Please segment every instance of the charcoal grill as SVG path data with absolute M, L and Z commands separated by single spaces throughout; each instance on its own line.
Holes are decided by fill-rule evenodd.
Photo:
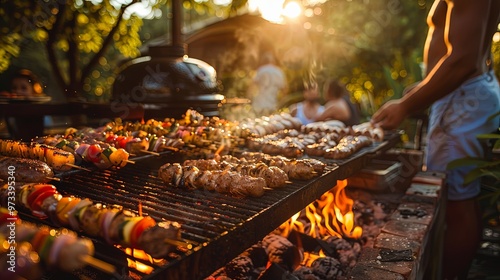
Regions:
M 182 14 L 182 4 L 180 0 L 175 0 L 170 2 L 172 7 L 171 40 L 171 45 L 150 46 L 147 52 L 142 56 L 129 61 L 120 67 L 117 78 L 113 86 L 112 98 L 114 102 L 144 104 L 144 118 L 148 119 L 157 118 L 181 118 L 186 109 L 191 108 L 207 116 L 219 116 L 219 107 L 225 96 L 218 94 L 223 87 L 217 79 L 215 69 L 206 62 L 187 56 L 187 45 L 182 42 L 181 34 Z
M 383 142 L 374 144 L 361 150 L 348 159 L 339 161 L 329 160 L 324 175 L 307 181 L 295 181 L 282 188 L 268 191 L 261 197 L 236 199 L 227 195 L 201 190 L 191 191 L 167 187 L 156 175 L 159 167 L 168 162 L 182 162 L 182 157 L 175 153 L 167 152 L 157 156 L 150 155 L 134 158 L 136 164 L 130 164 L 119 170 L 104 170 L 89 172 L 82 170 L 74 170 L 61 175 L 61 181 L 53 183 L 63 195 L 72 195 L 89 198 L 94 201 L 110 205 L 117 204 L 136 212 L 140 202 L 144 213 L 158 220 L 164 219 L 179 222 L 182 226 L 182 239 L 194 245 L 191 250 L 178 250 L 155 266 L 152 273 L 146 274 L 124 267 L 122 259 L 131 257 L 114 247 L 103 244 L 98 240 L 94 240 L 97 245 L 96 256 L 117 266 L 121 274 L 114 277 L 125 279 L 131 275 L 144 279 L 203 279 L 264 237 L 292 216 L 320 197 L 335 185 L 337 180 L 345 179 L 367 164 L 370 159 L 396 145 L 399 141 L 399 134 L 395 133 Z

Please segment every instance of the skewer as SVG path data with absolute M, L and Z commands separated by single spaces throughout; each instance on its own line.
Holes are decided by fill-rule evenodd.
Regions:
M 290 184 L 294 183 L 291 181 L 285 181 L 285 183 Z
M 141 218 L 142 216 L 142 203 L 143 202 L 139 201 L 138 206 L 138 214 Z
M 90 172 L 91 172 L 91 170 L 80 166 L 68 163 L 65 164 L 65 165 L 75 168 L 83 170 Z
M 135 161 L 127 160 L 124 161 L 131 164 L 135 164 Z
M 264 190 L 274 190 L 271 188 L 267 187 L 263 187 Z
M 221 153 L 224 148 L 225 146 L 223 143 L 217 150 L 215 153 L 216 155 L 220 154 L 220 151 Z
M 176 152 L 180 149 L 177 148 L 168 146 L 166 147 L 165 148 L 165 149 L 170 150 Z
M 188 249 L 192 249 L 192 244 L 178 240 L 167 238 L 166 239 L 165 237 L 164 242 L 169 244 L 172 245 L 176 246 L 185 247 Z
M 233 152 L 242 153 L 246 151 L 241 149 L 235 148 L 234 147 Z
M 160 154 L 156 152 L 145 150 L 140 150 L 140 152 L 149 154 L 157 156 L 160 156 Z
M 115 274 L 116 272 L 116 268 L 112 265 L 101 260 L 95 258 L 90 255 L 82 255 L 80 259 L 87 264 L 91 266 L 109 274 Z
M 53 181 L 59 181 L 62 179 L 55 177 L 47 177 L 45 178 Z

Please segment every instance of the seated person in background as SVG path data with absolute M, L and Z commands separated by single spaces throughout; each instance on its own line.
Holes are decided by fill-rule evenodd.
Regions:
M 358 110 L 354 104 L 350 100 L 349 94 L 344 85 L 337 80 L 334 80 L 329 83 L 328 88 L 325 95 L 326 102 L 324 106 L 325 108 L 324 112 L 318 116 L 315 120 L 316 121 L 338 120 L 342 122 L 347 126 L 355 125 L 360 123 L 360 118 Z
M 38 79 L 31 71 L 26 69 L 23 69 L 14 74 L 11 80 L 10 87 L 10 92 L 6 93 L 2 93 L 8 97 L 15 98 L 24 98 L 31 97 L 44 96 L 43 89 L 41 84 Z
M 42 84 L 39 81 L 35 74 L 26 69 L 22 69 L 13 75 L 10 82 L 10 92 L 2 92 L 2 96 L 15 100 L 32 100 L 29 98 L 47 97 L 43 90 Z M 43 133 L 44 121 L 50 122 L 49 116 L 38 116 L 28 116 L 6 117 L 6 123 L 10 136 L 14 140 L 19 140 L 30 141 L 35 136 L 41 136 Z
M 317 117 L 322 114 L 325 108 L 319 101 L 320 97 L 318 89 L 318 85 L 315 83 L 304 86 L 303 93 L 304 100 L 301 102 L 293 104 L 289 107 L 290 113 L 293 116 L 299 119 L 302 123 L 304 125 L 314 122 Z

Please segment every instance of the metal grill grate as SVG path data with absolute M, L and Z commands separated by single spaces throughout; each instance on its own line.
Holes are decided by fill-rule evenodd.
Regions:
M 178 250 L 157 264 L 151 274 L 144 274 L 134 269 L 127 269 L 122 259 L 131 258 L 121 250 L 104 244 L 97 240 L 96 257 L 116 265 L 120 272 L 114 277 L 125 279 L 130 277 L 148 279 L 202 279 L 260 240 L 293 215 L 304 208 L 334 186 L 337 180 L 344 179 L 363 167 L 373 156 L 392 147 L 398 142 L 399 134 L 388 140 L 363 149 L 347 160 L 329 162 L 325 172 L 322 176 L 308 181 L 295 181 L 282 188 L 268 191 L 260 198 L 236 198 L 223 194 L 200 190 L 191 191 L 167 187 L 156 175 L 159 167 L 168 162 L 181 162 L 178 156 L 168 153 L 157 156 L 147 156 L 135 159 L 136 164 L 129 164 L 120 170 L 86 171 L 72 171 L 62 176 L 62 181 L 54 183 L 62 194 L 84 197 L 109 205 L 116 204 L 136 212 L 140 202 L 144 213 L 158 220 L 167 220 L 179 222 L 182 226 L 182 239 L 194 245 L 192 250 Z

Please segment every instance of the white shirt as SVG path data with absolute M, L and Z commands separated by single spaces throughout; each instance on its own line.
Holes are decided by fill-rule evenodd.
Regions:
M 277 99 L 278 93 L 286 87 L 286 78 L 282 70 L 278 67 L 272 64 L 267 64 L 262 66 L 257 69 L 256 74 L 253 80 L 258 87 L 258 91 L 254 97 L 253 96 L 252 105 L 255 111 L 268 110 L 273 110 L 277 109 Z
M 296 107 L 297 112 L 295 117 L 299 119 L 302 123 L 304 126 L 315 121 L 313 119 L 309 119 L 305 114 L 304 110 L 304 106 L 302 102 L 301 102 L 297 104 L 297 109 Z M 318 108 L 317 114 L 320 115 L 324 110 L 325 109 L 323 105 L 320 105 Z

